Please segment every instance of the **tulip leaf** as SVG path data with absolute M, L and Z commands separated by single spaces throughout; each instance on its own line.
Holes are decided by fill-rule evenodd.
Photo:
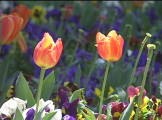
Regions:
M 34 119 L 35 120 L 40 120 L 41 116 L 43 112 L 50 103 L 48 104 L 39 110 L 37 114 L 36 112 L 36 115 Z
M 57 112 L 53 112 L 48 114 L 44 117 L 43 118 L 42 120 L 51 120 L 53 116 L 58 112 L 56 111 Z
M 78 88 L 80 88 L 80 84 L 81 74 L 81 70 L 80 65 L 78 65 L 77 70 L 75 76 L 75 84 L 77 84 Z
M 17 97 L 23 100 L 27 100 L 27 103 L 28 107 L 32 107 L 35 103 L 35 102 L 32 92 L 31 92 L 27 82 L 22 73 L 21 71 L 20 74 L 17 80 L 17 82 L 15 88 L 16 97 Z
M 44 79 L 42 89 L 41 98 L 45 99 L 43 100 L 48 100 L 51 94 L 52 94 L 53 86 L 54 88 L 55 78 L 54 71 L 53 71 Z
M 124 90 L 120 88 L 116 88 L 118 93 L 118 96 L 121 102 L 124 102 L 125 100 L 126 94 Z
M 11 79 L 9 80 L 5 83 L 4 87 L 0 101 L 0 103 L 3 103 L 4 102 L 8 91 L 12 84 L 13 84 L 14 80 L 15 79 Z
M 15 116 L 13 120 L 24 120 L 23 116 L 19 109 L 17 107 L 16 111 Z
M 75 91 L 74 92 L 71 96 L 69 101 L 72 102 L 77 99 L 82 92 L 83 92 L 84 88 L 80 89 Z
M 127 107 L 123 112 L 121 115 L 119 120 L 129 120 L 130 117 L 133 109 L 134 104 L 135 100 L 136 102 L 137 96 L 135 95 L 132 100 Z
M 10 64 L 10 60 L 9 59 L 10 59 L 10 56 L 6 57 L 3 61 L 1 61 L 1 63 L 0 63 L 0 70 L 1 72 L 0 72 L 0 88 L 1 88 L 1 90 L 3 91 L 4 85 L 5 84 L 5 81 L 7 77 L 7 72 Z M 10 55 L 10 54 L 9 54 Z

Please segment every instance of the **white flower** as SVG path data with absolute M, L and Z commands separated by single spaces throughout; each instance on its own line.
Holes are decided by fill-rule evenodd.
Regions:
M 13 113 L 14 114 L 16 112 L 17 106 L 17 102 L 11 98 L 12 99 L 10 99 L 3 104 L 0 109 L 1 113 L 2 114 L 3 114 L 8 117 L 11 117 Z
M 10 116 L 11 118 L 13 114 L 15 114 L 17 107 L 21 112 L 26 109 L 26 103 L 28 102 L 15 97 L 12 98 L 11 98 L 3 104 L 1 108 L 0 109 L 0 114 L 4 114 L 6 116 L 10 118 Z
M 41 118 L 45 117 L 45 115 L 46 115 L 53 112 L 57 112 L 51 120 L 61 120 L 62 118 L 62 110 L 60 109 L 55 109 L 55 107 L 53 103 L 53 101 L 49 100 L 46 101 L 46 102 L 42 99 L 41 98 L 39 102 L 38 111 L 39 111 L 47 105 L 47 106 L 43 112 L 42 111 Z M 26 109 L 23 113 L 23 117 L 24 119 L 28 116 L 26 116 L 27 112 L 31 109 L 34 109 L 36 112 L 36 103 L 33 107 Z
M 60 109 L 56 109 L 52 112 L 57 112 L 51 120 L 61 120 L 62 118 L 62 110 Z
M 15 97 L 13 97 L 13 101 L 14 99 L 17 103 L 17 106 L 20 111 L 21 112 L 25 110 L 26 108 L 27 100 L 25 100 L 25 101 Z

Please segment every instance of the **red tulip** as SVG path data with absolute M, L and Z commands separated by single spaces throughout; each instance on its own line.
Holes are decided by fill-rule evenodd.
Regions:
M 24 5 L 19 5 L 17 6 L 13 9 L 11 13 L 17 13 L 19 16 L 23 18 L 24 22 L 23 23 L 22 29 L 25 27 L 32 12 L 33 11 L 29 9 Z
M 15 38 L 18 34 L 19 32 L 22 28 L 23 23 L 23 19 L 15 13 L 9 15 L 3 14 L 1 14 L 1 39 L 2 45 L 6 44 L 10 44 Z
M 54 67 L 57 63 L 60 58 L 61 54 L 63 50 L 63 45 L 61 39 L 62 38 L 57 39 L 56 44 L 53 39 L 49 34 L 50 33 L 44 33 L 44 37 L 43 38 L 36 46 L 34 52 L 34 60 L 36 64 L 40 67 L 44 69 L 48 69 Z
M 123 49 L 124 41 L 121 35 L 117 35 L 116 31 L 114 30 L 113 30 L 109 32 L 107 36 L 106 36 L 103 34 L 99 32 L 97 33 L 96 38 L 96 42 L 97 44 L 95 45 L 97 48 L 99 55 L 104 59 L 110 62 L 114 62 L 118 61 L 121 57 Z

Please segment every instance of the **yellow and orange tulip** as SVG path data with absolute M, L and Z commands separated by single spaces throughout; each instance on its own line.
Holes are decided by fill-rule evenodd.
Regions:
M 19 5 L 17 6 L 12 10 L 11 15 L 13 13 L 17 13 L 18 15 L 18 16 L 22 17 L 24 21 L 23 22 L 22 29 L 25 27 L 32 12 L 33 11 L 29 9 L 24 5 Z
M 109 32 L 107 36 L 106 36 L 100 32 L 99 31 L 96 35 L 96 43 L 98 44 L 94 45 L 97 47 L 98 52 L 101 57 L 102 58 L 109 62 L 115 62 L 119 60 L 121 58 L 123 50 L 124 41 L 121 35 L 117 35 L 117 32 L 114 30 L 113 30 Z
M 60 58 L 61 55 L 63 50 L 63 46 L 61 38 L 57 39 L 56 44 L 53 39 L 50 35 L 49 33 L 44 33 L 43 39 L 36 45 L 34 52 L 33 59 L 34 57 L 34 62 L 40 67 L 44 69 L 48 69 L 54 67 L 57 63 Z
M 18 17 L 17 13 L 12 13 L 14 14 L 5 15 L 7 14 L 1 14 L 1 41 L 2 45 L 6 44 L 10 44 L 15 38 L 18 34 L 19 32 L 22 28 L 23 23 L 23 19 L 19 16 Z

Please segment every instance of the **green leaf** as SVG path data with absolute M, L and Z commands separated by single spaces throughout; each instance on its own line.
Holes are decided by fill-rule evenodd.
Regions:
M 87 120 L 91 120 L 90 116 L 85 113 L 81 110 L 81 112 L 86 119 Z
M 7 78 L 7 74 L 10 63 L 9 58 L 10 60 L 10 56 L 7 56 L 2 62 L 1 60 L 0 67 L 0 72 L 1 70 L 0 75 L 0 87 L 3 92 L 3 90 L 4 86 L 6 78 Z M 10 54 L 9 53 L 9 55 L 10 55 Z
M 120 120 L 129 120 L 130 117 L 133 109 L 134 103 L 137 98 L 137 96 L 135 95 L 130 103 L 127 107 L 123 112 L 119 119 Z
M 112 109 L 112 105 L 110 104 L 106 105 L 108 106 L 107 109 L 107 116 L 106 120 L 112 120 L 111 109 Z
M 82 91 L 83 93 L 84 88 L 80 89 L 75 91 L 74 92 L 71 96 L 69 101 L 72 102 L 78 98 L 81 93 Z
M 42 108 L 40 109 L 38 113 L 36 113 L 36 115 L 34 119 L 35 120 L 39 120 L 41 117 L 42 113 L 50 103 L 48 104 Z
M 35 103 L 34 96 L 33 98 L 32 92 L 31 92 L 27 82 L 22 73 L 21 71 L 20 74 L 17 80 L 17 82 L 15 88 L 16 97 L 17 97 L 23 100 L 27 100 L 27 103 L 28 107 L 32 107 Z
M 116 88 L 118 93 L 118 96 L 121 102 L 124 102 L 126 97 L 126 94 L 124 90 L 120 88 Z
M 12 84 L 13 84 L 14 78 L 9 80 L 5 83 L 4 87 L 0 101 L 0 103 L 4 103 L 7 93 Z
M 42 89 L 41 98 L 45 99 L 43 100 L 48 100 L 50 96 L 52 93 L 55 81 L 54 71 L 53 71 L 44 79 Z
M 85 114 L 82 110 L 83 115 L 87 118 L 91 120 L 96 120 L 96 117 L 95 117 L 93 112 L 88 108 L 84 107 L 81 108 L 84 109 L 85 109 L 89 115 Z M 89 117 L 88 118 L 88 116 L 89 116 Z
M 51 120 L 52 118 L 57 112 L 53 112 L 48 114 L 44 117 L 43 118 L 42 120 Z
M 77 84 L 78 88 L 80 88 L 80 84 L 81 74 L 81 70 L 80 65 L 78 65 L 77 70 L 75 76 L 75 83 Z
M 14 120 L 24 120 L 23 116 L 19 109 L 17 108 L 15 115 Z

